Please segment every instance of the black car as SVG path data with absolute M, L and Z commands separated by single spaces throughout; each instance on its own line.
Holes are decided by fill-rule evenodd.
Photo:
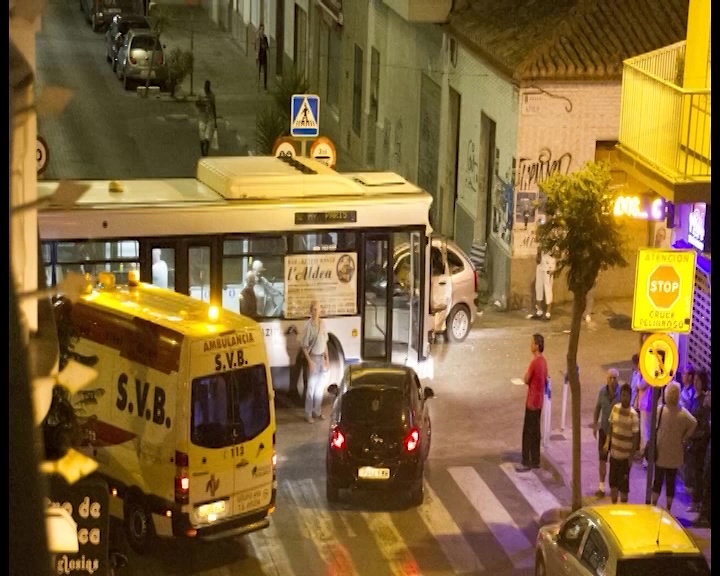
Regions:
M 411 505 L 419 505 L 423 502 L 424 488 L 423 479 L 424 465 L 429 453 L 431 436 L 431 423 L 427 400 L 435 396 L 431 387 L 423 387 L 413 369 L 404 365 L 366 362 L 348 366 L 340 384 L 328 386 L 328 392 L 336 396 L 331 414 L 326 464 L 326 489 L 328 502 L 338 502 L 341 489 L 374 489 L 407 492 Z
M 119 14 L 114 16 L 105 34 L 106 61 L 112 65 L 115 72 L 118 52 L 124 41 L 127 32 L 131 29 L 151 29 L 151 23 L 148 17 L 136 14 Z

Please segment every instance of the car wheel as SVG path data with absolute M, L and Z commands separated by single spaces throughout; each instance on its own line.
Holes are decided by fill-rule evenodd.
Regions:
M 424 498 L 424 482 L 422 476 L 412 488 L 410 494 L 410 505 L 415 507 L 423 504 Z
M 545 576 L 547 574 L 542 554 L 538 554 L 536 558 L 535 569 L 535 576 Z
M 109 53 L 106 48 L 106 60 L 108 63 L 112 63 L 112 59 Z
M 130 81 L 124 73 L 123 72 L 122 80 L 124 89 L 127 90 L 131 89 L 131 85 Z
M 468 335 L 471 327 L 470 322 L 471 317 L 470 312 L 466 306 L 462 304 L 457 304 L 451 311 L 446 321 L 446 338 L 453 342 L 462 342 Z
M 140 494 L 129 494 L 126 498 L 124 510 L 124 524 L 129 545 L 138 554 L 145 554 L 153 545 L 155 538 L 155 532 L 151 514 L 147 508 Z
M 335 503 L 339 502 L 340 498 L 340 491 L 338 487 L 329 480 L 326 480 L 326 496 L 329 503 Z

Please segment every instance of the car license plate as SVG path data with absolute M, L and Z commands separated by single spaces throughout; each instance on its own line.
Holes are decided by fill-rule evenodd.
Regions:
M 358 477 L 364 479 L 377 479 L 382 480 L 390 478 L 390 469 L 386 468 L 378 468 L 365 466 L 358 469 Z
M 149 70 L 141 70 L 140 72 L 140 76 L 143 78 L 147 78 Z M 151 78 L 155 78 L 156 74 L 154 70 L 150 76 Z
M 120 13 L 122 9 L 118 8 L 109 8 L 105 10 L 107 11 L 105 12 L 112 13 Z
M 241 513 L 261 507 L 269 501 L 269 492 L 268 488 L 257 488 L 259 489 L 249 490 L 238 494 L 235 498 L 235 513 Z

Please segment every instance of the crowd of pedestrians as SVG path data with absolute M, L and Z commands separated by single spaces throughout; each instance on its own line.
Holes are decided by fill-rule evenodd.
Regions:
M 705 369 L 697 370 L 688 364 L 679 374 L 677 378 L 662 389 L 657 408 L 655 438 L 652 486 L 652 504 L 657 505 L 664 490 L 665 508 L 671 513 L 679 475 L 692 503 L 686 512 L 699 513 L 695 525 L 701 527 L 710 527 L 711 473 L 711 423 L 709 375 Z M 593 419 L 593 433 L 598 442 L 598 484 L 597 497 L 604 497 L 608 461 L 610 470 L 608 479 L 612 501 L 627 502 L 632 462 L 641 462 L 643 468 L 648 469 L 649 447 L 652 438 L 651 417 L 653 396 L 651 387 L 644 379 L 638 367 L 639 356 L 635 354 L 632 358 L 632 371 L 629 383 L 619 383 L 619 370 L 613 368 L 608 371 L 606 383 L 599 389 Z

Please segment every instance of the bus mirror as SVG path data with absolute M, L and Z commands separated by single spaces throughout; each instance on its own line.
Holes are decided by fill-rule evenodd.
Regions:
M 331 394 L 335 396 L 338 394 L 338 388 L 337 384 L 331 384 L 328 388 L 327 390 L 329 394 Z

